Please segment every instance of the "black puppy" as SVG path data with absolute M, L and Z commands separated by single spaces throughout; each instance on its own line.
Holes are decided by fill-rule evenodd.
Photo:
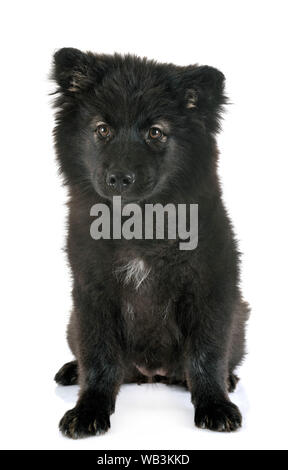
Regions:
M 65 435 L 74 438 L 102 433 L 108 430 L 119 386 L 124 382 L 161 381 L 168 383 L 182 383 L 188 387 L 195 407 L 195 422 L 198 427 L 221 431 L 234 431 L 241 425 L 241 415 L 237 407 L 229 400 L 228 393 L 234 390 L 238 379 L 233 373 L 244 357 L 244 330 L 249 310 L 239 291 L 239 255 L 230 222 L 222 202 L 217 172 L 217 148 L 215 140 L 222 108 L 225 103 L 223 74 L 212 67 L 194 65 L 185 67 L 158 63 L 132 56 L 91 54 L 65 47 L 55 53 L 53 77 L 57 83 L 56 148 L 60 169 L 69 188 L 69 229 L 67 249 L 73 275 L 73 296 L 74 306 L 68 330 L 68 341 L 76 360 L 63 366 L 54 379 L 61 385 L 80 384 L 80 394 L 76 407 L 65 414 L 60 423 L 60 428 Z M 95 203 L 104 203 L 110 207 L 114 195 L 121 195 L 123 204 L 134 201 L 142 208 L 146 204 L 199 204 L 198 244 L 197 249 L 180 251 L 178 240 L 161 239 L 93 239 L 90 234 L 91 217 L 90 210 Z

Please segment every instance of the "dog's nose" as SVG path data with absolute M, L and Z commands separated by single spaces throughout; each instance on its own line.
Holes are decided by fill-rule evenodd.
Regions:
M 135 174 L 131 172 L 125 171 L 127 172 L 117 171 L 109 171 L 107 174 L 106 178 L 106 182 L 109 187 L 115 191 L 121 193 L 131 187 L 131 186 L 135 181 Z

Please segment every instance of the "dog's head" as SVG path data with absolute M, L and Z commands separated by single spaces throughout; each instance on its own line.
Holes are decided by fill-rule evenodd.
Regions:
M 223 92 L 224 75 L 212 67 L 195 65 L 182 67 L 171 64 L 161 64 L 134 56 L 102 55 L 82 52 L 76 49 L 65 48 L 57 51 L 54 57 L 53 77 L 58 85 L 56 138 L 56 146 L 61 169 L 68 184 L 91 188 L 106 199 L 118 194 L 128 201 L 148 200 L 161 194 L 177 190 L 181 193 L 204 176 L 209 167 L 209 149 L 219 126 L 220 113 L 225 100 Z

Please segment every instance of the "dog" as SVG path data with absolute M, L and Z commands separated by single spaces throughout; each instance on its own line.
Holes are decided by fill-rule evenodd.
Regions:
M 64 365 L 55 376 L 56 383 L 63 385 L 80 384 L 80 392 L 76 406 L 64 415 L 59 425 L 63 434 L 73 439 L 105 433 L 110 428 L 110 415 L 114 412 L 117 393 L 122 383 L 161 382 L 186 386 L 195 405 L 195 426 L 217 431 L 235 431 L 241 426 L 241 414 L 237 406 L 230 401 L 228 393 L 234 390 L 238 380 L 234 370 L 245 357 L 245 327 L 250 308 L 242 298 L 239 286 L 239 255 L 233 229 L 223 203 L 217 171 L 218 151 L 216 141 L 222 112 L 227 100 L 224 91 L 225 76 L 214 67 L 197 65 L 179 66 L 168 63 L 161 63 L 131 55 L 85 53 L 73 48 L 62 48 L 54 54 L 52 78 L 57 84 L 55 104 L 56 109 L 55 146 L 59 168 L 69 192 L 69 209 L 67 251 L 73 278 L 73 308 L 67 334 L 69 344 L 75 360 Z M 113 197 L 120 197 L 122 206 L 136 202 L 141 208 L 148 204 L 198 205 L 198 246 L 192 250 L 180 250 L 178 240 L 168 238 L 126 239 L 122 236 L 108 239 L 90 237 L 91 207 L 102 203 L 111 209 Z

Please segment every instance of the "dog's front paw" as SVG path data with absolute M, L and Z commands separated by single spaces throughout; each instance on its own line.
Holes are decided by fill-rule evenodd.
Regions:
M 195 422 L 196 426 L 216 431 L 229 432 L 234 431 L 241 427 L 242 419 L 241 414 L 237 406 L 232 403 L 228 401 L 223 401 L 221 402 L 212 402 L 204 404 L 200 404 L 196 407 L 195 414 Z
M 64 435 L 73 439 L 76 439 L 84 437 L 93 436 L 105 433 L 110 427 L 110 420 L 109 413 L 104 411 L 99 412 L 90 408 L 80 407 L 76 407 L 66 412 L 59 424 L 59 428 Z

